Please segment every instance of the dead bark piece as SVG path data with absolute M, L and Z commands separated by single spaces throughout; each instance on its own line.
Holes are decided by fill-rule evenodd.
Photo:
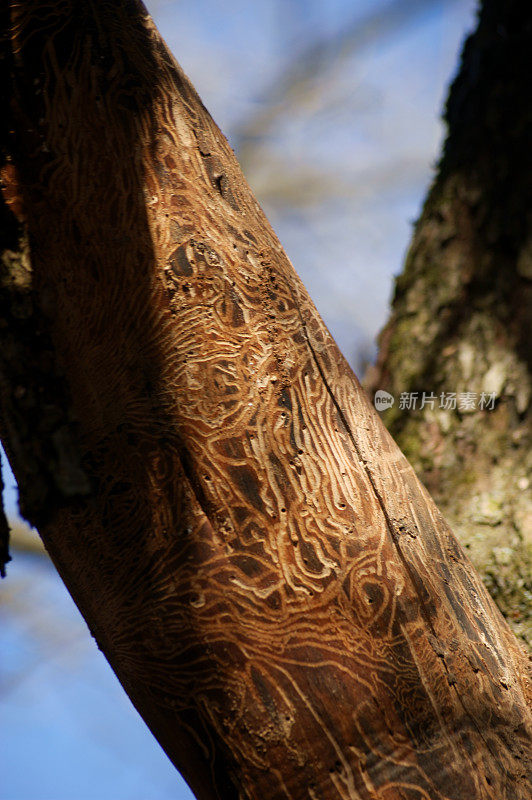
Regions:
M 2 475 L 2 469 L 0 464 L 0 577 L 2 578 L 6 577 L 6 566 L 11 560 L 9 550 L 10 528 L 5 513 L 3 503 L 3 491 L 4 487 Z
M 32 420 L 19 445 L 13 420 L 28 414 L 8 380 L 13 368 L 8 350 L 1 350 L 3 432 L 23 498 L 33 492 L 24 467 L 34 448 L 47 506 L 39 530 L 58 569 L 98 643 L 136 707 L 199 798 L 419 800 L 525 800 L 528 794 L 531 717 L 526 700 L 531 688 L 527 661 L 438 511 L 376 415 L 316 311 L 246 183 L 229 146 L 165 46 L 140 2 L 58 2 L 12 3 L 13 110 L 16 145 L 10 154 L 18 170 L 31 254 L 31 315 L 52 358 L 53 391 L 74 472 L 74 490 L 56 479 L 49 433 Z M 35 389 L 34 367 L 44 352 L 33 339 L 24 386 Z

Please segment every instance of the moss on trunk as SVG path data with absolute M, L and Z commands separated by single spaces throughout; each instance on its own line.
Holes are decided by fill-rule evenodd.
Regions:
M 530 442 L 532 249 L 531 156 L 532 111 L 529 100 L 529 72 L 525 66 L 532 46 L 531 15 L 527 4 L 513 0 L 485 0 L 476 32 L 465 43 L 460 71 L 451 88 L 446 110 L 448 134 L 439 170 L 415 230 L 403 273 L 397 278 L 390 320 L 381 335 L 378 364 L 367 373 L 366 385 L 369 390 L 384 389 L 395 395 L 395 405 L 384 414 L 384 421 L 463 542 L 495 600 L 517 634 L 530 642 L 532 631 L 532 503 L 530 493 L 532 469 Z M 401 408 L 402 393 L 418 393 L 416 409 Z M 448 394 L 456 393 L 457 409 L 441 407 L 452 404 Z

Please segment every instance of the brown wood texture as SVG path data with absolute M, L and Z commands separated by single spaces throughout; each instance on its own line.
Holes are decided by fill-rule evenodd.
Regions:
M 2 327 L 2 433 L 26 509 L 98 643 L 138 710 L 200 799 L 526 800 L 530 791 L 530 681 L 529 664 L 448 527 L 373 410 L 314 307 L 246 183 L 231 150 L 138 2 L 12 2 L 9 63 L 13 76 L 13 130 L 4 178 L 5 198 L 28 234 L 30 260 L 3 256 L 2 298 L 30 298 Z

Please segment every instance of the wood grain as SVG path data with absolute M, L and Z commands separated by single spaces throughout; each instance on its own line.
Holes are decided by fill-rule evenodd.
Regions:
M 232 151 L 159 36 L 144 8 L 135 0 L 95 2 L 12 2 L 13 116 L 16 140 L 11 153 L 29 234 L 33 314 L 50 341 L 61 388 L 57 405 L 69 400 L 69 439 L 92 489 L 64 491 L 43 456 L 35 457 L 40 473 L 48 471 L 41 508 L 34 498 L 24 467 L 43 421 L 30 417 L 25 444 L 17 441 L 12 420 L 25 413 L 23 400 L 5 387 L 2 393 L 3 434 L 22 493 L 64 581 L 123 686 L 199 799 L 525 800 L 530 795 L 530 679 L 527 662 L 448 527 L 376 415 L 317 312 L 241 174 Z M 2 357 L 3 386 L 13 367 Z M 25 379 L 29 388 L 33 379 L 29 362 Z

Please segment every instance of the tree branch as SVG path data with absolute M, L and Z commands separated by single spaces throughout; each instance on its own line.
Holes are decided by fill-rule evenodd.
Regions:
M 31 261 L 23 283 L 31 302 L 20 327 L 13 313 L 5 331 L 1 352 L 3 436 L 20 492 L 61 575 L 97 641 L 135 705 L 199 798 L 402 798 L 422 795 L 434 799 L 526 798 L 528 786 L 523 767 L 531 718 L 525 702 L 527 662 L 450 531 L 374 412 L 317 313 L 247 185 L 229 147 L 138 2 L 35 2 L 12 3 L 11 41 L 15 143 L 7 154 L 14 169 L 10 186 L 24 213 Z M 3 298 L 8 300 L 18 274 L 4 261 Z

